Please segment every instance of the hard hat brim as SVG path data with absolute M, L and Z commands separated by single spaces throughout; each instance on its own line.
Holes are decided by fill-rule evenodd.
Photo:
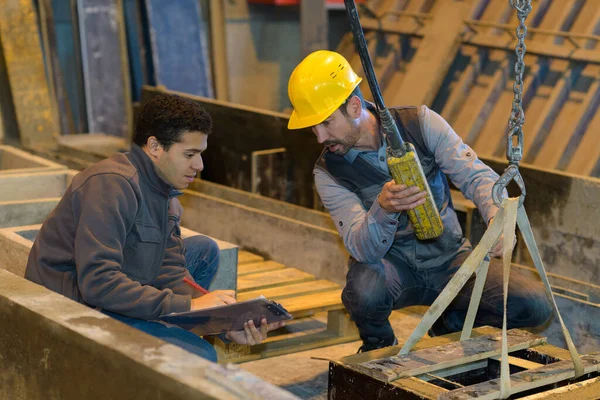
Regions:
M 325 120 L 329 115 L 321 116 L 323 115 L 314 115 L 309 117 L 303 118 L 298 118 L 298 113 L 294 110 L 292 113 L 288 122 L 288 129 L 300 129 L 314 126 L 319 124 Z

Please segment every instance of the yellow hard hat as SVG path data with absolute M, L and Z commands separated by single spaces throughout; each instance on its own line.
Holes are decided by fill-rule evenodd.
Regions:
M 308 55 L 292 72 L 288 85 L 288 95 L 294 109 L 288 123 L 288 129 L 298 129 L 313 126 L 322 122 L 340 107 L 363 78 L 357 76 L 346 59 L 341 55 L 335 52 L 323 50 L 319 50 Z

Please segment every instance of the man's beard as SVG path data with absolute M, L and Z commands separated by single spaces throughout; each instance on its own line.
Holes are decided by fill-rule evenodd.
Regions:
M 333 153 L 340 156 L 344 156 L 356 143 L 359 139 L 360 135 L 359 131 L 357 127 L 351 127 L 352 131 L 342 140 L 329 140 L 324 142 L 324 145 L 329 148 L 330 146 L 339 145 L 339 148 L 334 151 L 328 150 Z

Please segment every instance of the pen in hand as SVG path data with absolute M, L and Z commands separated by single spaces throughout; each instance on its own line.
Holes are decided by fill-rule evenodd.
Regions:
M 209 292 L 205 289 L 199 285 L 195 282 L 186 277 L 183 278 L 183 279 L 185 283 L 191 286 L 197 290 L 204 294 L 208 294 Z

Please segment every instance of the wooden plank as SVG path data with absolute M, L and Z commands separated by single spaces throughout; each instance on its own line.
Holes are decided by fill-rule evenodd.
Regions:
M 563 72 L 561 77 L 555 85 L 545 106 L 541 117 L 537 122 L 533 129 L 524 136 L 523 145 L 523 161 L 528 162 L 533 162 L 540 149 L 545 141 L 564 105 L 568 98 L 574 82 L 578 77 L 581 71 L 581 67 L 574 67 L 575 68 Z
M 284 269 L 285 267 L 284 265 L 273 261 L 262 261 L 260 262 L 252 263 L 248 263 L 242 264 L 238 266 L 238 276 L 242 276 L 251 274 L 255 273 L 266 272 L 276 270 Z
M 452 189 L 450 191 L 453 205 L 455 210 L 458 211 L 467 213 L 472 212 L 477 209 L 472 201 L 465 198 L 461 191 L 456 190 Z
M 312 315 L 319 312 L 344 309 L 341 299 L 341 290 L 335 290 L 317 294 L 313 294 L 279 300 L 281 305 L 287 309 L 295 318 L 299 318 Z
M 411 352 L 402 356 L 395 356 L 384 359 L 375 360 L 352 366 L 357 370 L 381 380 L 389 382 L 402 377 L 418 375 L 484 359 L 501 354 L 501 334 L 494 334 L 467 340 L 433 348 Z M 509 352 L 528 348 L 545 342 L 545 338 L 517 329 L 511 329 L 507 334 Z
M 28 146 L 33 144 L 40 145 L 47 145 L 52 143 L 53 137 L 59 133 L 59 124 L 53 111 L 54 107 L 46 77 L 39 31 L 33 2 L 29 0 L 0 0 L 0 37 L 12 100 L 21 143 Z M 8 118 L 8 114 L 3 117 Z
M 264 289 L 249 291 L 238 294 L 238 301 L 249 299 L 262 295 L 273 300 L 278 300 L 303 295 L 319 293 L 339 289 L 340 286 L 332 282 L 325 280 L 316 280 L 307 282 L 283 286 L 280 286 Z
M 432 20 L 412 60 L 405 76 L 395 96 L 390 99 L 390 104 L 420 104 L 431 105 L 453 61 L 460 46 L 461 40 L 460 34 L 463 30 L 463 21 L 469 14 L 472 7 L 472 2 L 443 2 L 437 7 L 432 15 Z
M 89 131 L 95 133 L 104 133 L 125 138 L 129 138 L 132 122 L 130 102 L 131 97 L 128 60 L 126 52 L 125 33 L 123 17 L 122 0 L 76 0 L 81 40 L 82 63 Z
M 216 99 L 220 100 L 227 101 L 229 97 L 229 81 L 227 61 L 226 38 L 226 34 L 224 14 L 224 6 L 222 0 L 210 0 L 210 19 L 212 59 L 213 70 Z
M 426 381 L 430 381 L 440 377 L 442 378 L 464 373 L 483 368 L 487 368 L 488 364 L 488 358 L 470 363 L 464 364 L 441 370 L 436 371 L 435 375 L 429 374 L 429 373 L 417 376 L 418 378 Z M 509 364 L 520 368 L 531 369 L 537 368 L 545 365 L 513 356 L 509 356 L 508 359 Z M 489 357 L 496 361 L 500 361 L 500 356 Z
M 575 399 L 580 400 L 594 400 L 598 399 L 598 393 L 600 393 L 600 377 L 596 377 L 584 381 L 575 383 L 551 390 L 521 398 L 521 400 L 571 400 Z
M 207 39 L 209 32 L 205 18 L 207 14 L 201 2 L 194 0 L 180 0 L 173 2 L 165 2 L 161 0 L 144 0 L 147 12 L 148 26 L 150 31 L 152 58 L 156 84 L 164 86 L 169 89 L 200 96 L 209 97 L 214 97 L 209 46 Z M 177 34 L 172 34 L 174 27 L 177 27 Z
M 541 367 L 545 365 L 546 364 L 543 364 L 519 358 L 518 357 L 508 356 L 508 361 L 510 365 L 513 365 L 521 368 L 528 369 L 533 369 Z M 501 361 L 501 356 L 495 356 L 489 358 L 499 362 Z
M 264 257 L 257 255 L 247 251 L 242 250 L 238 252 L 238 265 L 240 265 L 250 263 L 260 262 L 264 261 Z
M 247 275 L 238 278 L 238 292 L 253 290 L 278 286 L 315 280 L 314 275 L 302 271 L 295 268 L 285 268 L 285 269 Z
M 301 57 L 305 57 L 314 51 L 328 48 L 328 14 L 325 0 L 311 0 L 313 1 L 300 2 L 300 41 Z
M 524 371 L 510 375 L 510 393 L 511 395 L 569 379 L 574 378 L 575 374 L 571 360 L 564 360 L 541 367 L 536 369 Z M 499 389 L 500 386 L 499 379 L 494 379 L 482 383 L 451 391 L 440 396 L 439 400 L 461 400 L 472 399 L 475 393 L 478 400 L 498 399 L 500 394 Z M 600 353 L 594 353 L 581 356 L 585 374 L 600 371 Z
M 465 143 L 472 145 L 477 142 L 478 137 L 489 118 L 500 97 L 505 91 L 508 79 L 509 60 L 506 56 L 498 68 L 495 72 L 491 81 L 488 85 L 486 92 L 480 99 L 478 103 L 471 105 L 475 110 L 475 115 L 471 122 L 463 134 Z
M 506 139 L 508 132 L 508 123 L 514 97 L 512 86 L 515 80 L 511 78 L 507 84 L 507 90 L 504 91 L 496 103 L 492 112 L 486 123 L 482 129 L 475 144 L 474 148 L 479 157 L 492 156 L 501 148 L 502 157 L 505 157 L 506 145 Z M 545 77 L 548 70 L 548 64 L 547 60 L 530 56 L 525 59 L 526 65 L 532 65 L 531 71 L 524 79 L 523 102 L 523 107 L 526 111 L 528 122 L 535 121 L 536 117 L 529 107 L 533 99 L 537 99 L 536 96 L 539 88 Z
M 214 344 L 218 354 L 220 362 L 231 362 L 238 363 L 303 351 L 316 348 L 350 342 L 358 339 L 358 334 L 354 332 L 348 335 L 339 335 L 334 331 L 330 330 L 326 324 L 316 319 L 308 318 L 289 322 L 284 329 L 279 329 L 270 333 L 268 338 L 259 345 L 251 346 L 247 346 L 232 344 L 225 345 L 224 343 L 215 337 L 209 338 L 209 341 Z
M 565 171 L 576 174 L 590 175 L 593 171 L 600 157 L 600 147 L 598 144 L 598 132 L 600 128 L 600 113 L 596 112 L 588 126 L 577 148 Z M 595 106 L 597 110 L 597 104 Z
M 235 344 L 222 345 L 215 341 L 214 345 L 218 355 L 218 359 L 220 363 L 227 362 L 239 363 L 304 351 L 313 349 L 341 344 L 357 340 L 359 336 L 349 337 L 340 337 L 325 330 L 317 332 L 312 331 L 304 333 L 292 334 L 287 337 L 283 336 L 274 341 L 266 342 L 253 346 L 233 345 Z
M 371 377 L 359 373 L 342 365 L 331 362 L 329 368 L 329 376 L 328 395 L 327 399 L 332 400 L 356 400 L 375 399 L 379 400 L 404 399 L 436 399 L 439 395 L 448 391 L 448 390 L 416 378 L 408 378 L 389 383 L 381 382 Z
M 562 108 L 556 117 L 556 121 L 539 147 L 539 150 L 535 156 L 533 164 L 540 167 L 553 169 L 557 167 L 560 159 L 566 155 L 571 140 L 577 132 L 583 133 L 583 129 L 579 126 L 587 124 L 592 119 L 590 114 L 586 121 L 584 117 L 589 104 L 581 104 L 594 98 L 575 90 L 570 90 L 568 95 Z M 578 81 L 589 79 L 582 74 L 576 77 L 577 81 L 571 81 L 574 89 Z M 589 65 L 584 72 L 591 72 L 591 69 L 598 69 L 598 66 Z M 573 69 L 568 72 L 573 74 Z
M 474 52 L 471 56 L 471 61 L 462 73 L 459 79 L 451 93 L 442 110 L 441 115 L 448 123 L 452 125 L 461 108 L 465 105 L 465 101 L 470 91 L 475 84 L 478 76 L 479 76 L 484 65 L 487 61 L 487 52 L 483 51 L 484 52 Z M 464 53 L 473 47 L 467 46 L 460 50 Z
M 361 353 L 344 357 L 335 362 L 348 365 L 353 365 L 365 363 L 369 361 L 396 356 L 404 343 L 400 343 L 396 346 L 392 346 L 363 353 Z M 414 351 L 426 349 L 453 343 L 459 340 L 461 332 L 457 332 L 451 334 L 443 335 L 431 338 L 425 338 L 418 342 L 414 347 Z M 472 332 L 472 338 L 482 337 L 488 335 L 494 335 L 501 334 L 501 330 L 497 328 L 489 326 L 481 326 L 483 327 L 474 328 Z

